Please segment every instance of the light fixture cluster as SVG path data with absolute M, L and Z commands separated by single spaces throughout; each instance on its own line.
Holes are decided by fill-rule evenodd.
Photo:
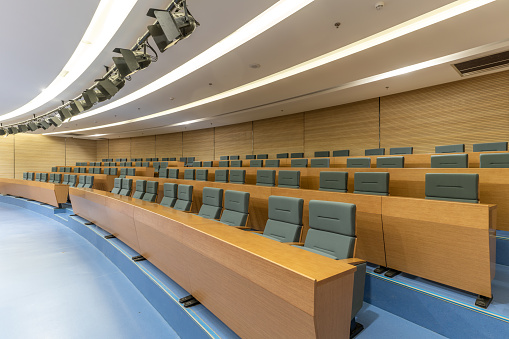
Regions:
M 120 55 L 112 58 L 114 65 L 111 69 L 107 67 L 107 73 L 101 78 L 96 80 L 91 87 L 82 92 L 80 96 L 66 102 L 62 101 L 62 105 L 55 109 L 42 115 L 20 122 L 0 127 L 0 136 L 7 136 L 11 134 L 23 133 L 40 129 L 46 130 L 52 126 L 58 127 L 69 121 L 74 117 L 91 108 L 97 103 L 110 99 L 124 87 L 126 80 L 131 80 L 131 75 L 140 70 L 144 69 L 157 60 L 157 53 L 149 44 L 148 39 L 151 35 L 161 53 L 179 41 L 188 37 L 199 24 L 187 9 L 186 0 L 174 0 L 167 10 L 150 9 L 146 15 L 158 19 L 155 23 L 147 27 L 148 31 L 143 37 L 139 38 L 137 44 L 131 49 L 116 48 L 112 51 Z M 147 54 L 147 47 L 152 50 L 155 56 Z

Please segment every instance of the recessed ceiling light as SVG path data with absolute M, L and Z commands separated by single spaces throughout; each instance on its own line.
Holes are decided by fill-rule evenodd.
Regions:
M 1 122 L 24 114 L 38 108 L 56 97 L 71 85 L 90 65 L 96 58 L 115 34 L 130 12 L 138 0 L 101 0 L 91 21 L 85 33 L 73 54 L 57 77 L 37 96 L 29 102 L 13 111 L 4 114 L 0 116 Z
M 257 69 L 261 67 L 261 65 L 259 64 L 254 63 L 256 64 L 250 64 L 249 67 L 255 69 Z

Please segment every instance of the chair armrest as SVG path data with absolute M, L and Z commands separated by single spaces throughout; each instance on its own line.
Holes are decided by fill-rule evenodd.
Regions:
M 298 242 L 286 242 L 288 243 L 283 243 L 289 245 L 304 246 L 304 243 Z
M 232 226 L 238 229 L 244 230 L 248 230 L 252 229 L 250 227 L 242 226 Z
M 366 260 L 357 258 L 349 258 L 340 260 L 338 260 L 344 263 L 345 263 L 353 265 L 358 265 L 364 263 L 366 263 Z
M 263 231 L 258 231 L 252 230 L 254 231 L 250 231 L 248 232 L 254 233 L 263 234 Z

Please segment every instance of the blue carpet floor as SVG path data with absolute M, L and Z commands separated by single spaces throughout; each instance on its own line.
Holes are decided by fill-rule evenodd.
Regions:
M 51 219 L 23 208 L 0 202 L 0 256 L 0 338 L 178 338 L 176 333 L 119 269 L 91 244 L 74 232 Z

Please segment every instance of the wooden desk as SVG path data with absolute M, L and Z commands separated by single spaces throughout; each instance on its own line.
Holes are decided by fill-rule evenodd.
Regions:
M 70 188 L 70 195 L 75 213 L 97 224 L 131 246 L 191 294 L 241 337 L 252 338 L 348 338 L 350 324 L 354 266 L 264 238 L 260 236 L 193 215 L 134 199 L 96 190 Z
M 163 183 L 168 182 L 193 185 L 193 204 L 192 211 L 197 213 L 202 204 L 202 192 L 204 187 L 213 187 L 250 193 L 248 227 L 259 230 L 264 230 L 268 215 L 268 196 L 273 195 L 297 197 L 304 199 L 302 240 L 306 237 L 309 227 L 309 214 L 308 210 L 309 200 L 315 200 L 338 201 L 357 204 L 357 242 L 355 256 L 379 265 L 386 266 L 384 249 L 381 213 L 381 197 L 377 196 L 330 192 L 292 189 L 251 185 L 246 185 L 198 181 L 178 179 L 131 177 L 134 188 L 136 180 L 150 180 L 159 182 L 157 202 L 161 202 L 163 195 Z
M 67 202 L 68 192 L 68 186 L 66 185 L 41 182 L 16 179 L 2 179 L 0 181 L 0 194 L 16 196 L 41 202 L 57 207 L 61 204 Z
M 386 254 L 388 267 L 481 295 L 491 297 L 491 282 L 495 274 L 495 235 L 497 206 L 492 205 L 476 204 L 396 197 L 382 197 L 382 213 Z

